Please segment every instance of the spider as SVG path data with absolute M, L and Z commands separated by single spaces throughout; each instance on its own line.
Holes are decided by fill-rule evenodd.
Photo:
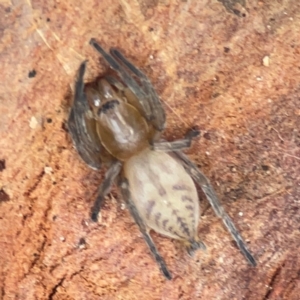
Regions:
M 176 141 L 168 142 L 160 138 L 161 134 L 165 127 L 165 113 L 158 96 L 148 78 L 116 49 L 110 49 L 110 54 L 104 51 L 94 38 L 89 42 L 103 57 L 118 76 L 105 76 L 93 83 L 85 85 L 83 80 L 87 62 L 85 60 L 80 66 L 76 82 L 74 99 L 68 120 L 68 127 L 76 150 L 87 165 L 93 169 L 98 170 L 104 164 L 108 166 L 105 177 L 98 190 L 97 197 L 91 210 L 91 217 L 93 221 L 97 221 L 102 202 L 110 190 L 113 183 L 117 181 L 121 193 L 134 220 L 137 224 L 147 244 L 163 274 L 168 279 L 172 278 L 164 260 L 158 251 L 149 233 L 151 229 L 165 236 L 182 241 L 190 255 L 199 248 L 205 249 L 204 243 L 200 241 L 197 232 L 200 211 L 198 197 L 195 183 L 201 187 L 214 211 L 222 220 L 236 242 L 240 250 L 250 264 L 255 267 L 256 262 L 232 221 L 221 205 L 211 184 L 205 176 L 181 151 L 190 147 L 193 138 L 200 133 L 195 130 L 189 130 L 184 138 Z

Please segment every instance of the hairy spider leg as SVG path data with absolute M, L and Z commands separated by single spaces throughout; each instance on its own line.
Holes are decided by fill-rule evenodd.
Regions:
M 110 55 L 92 38 L 90 41 L 90 43 L 103 57 L 109 64 L 111 68 L 117 72 L 120 76 L 121 78 L 128 87 L 135 95 L 139 100 L 146 114 L 147 121 L 148 120 L 150 120 L 151 116 L 151 109 L 150 104 L 146 101 L 147 97 L 136 81 L 134 80 L 123 66 L 121 65 Z
M 110 84 L 114 86 L 119 90 L 124 91 L 126 88 L 120 81 L 113 76 L 108 75 L 106 76 L 105 77 L 105 78 Z
M 179 151 L 187 149 L 191 147 L 192 140 L 200 134 L 199 130 L 189 129 L 186 134 L 184 138 L 170 142 L 166 141 L 162 141 L 154 142 L 151 145 L 151 149 L 157 151 L 170 152 Z
M 155 259 L 161 270 L 162 274 L 169 280 L 173 279 L 168 269 L 164 260 L 160 254 L 159 253 L 151 237 L 145 224 L 140 216 L 136 207 L 131 197 L 128 180 L 125 178 L 121 178 L 119 181 L 119 185 L 123 198 L 126 202 L 129 210 L 135 222 L 138 226 L 142 235 Z
M 166 115 L 159 98 L 153 86 L 147 76 L 126 59 L 117 49 L 113 48 L 109 51 L 113 57 L 117 59 L 129 69 L 134 75 L 138 77 L 141 82 L 144 93 L 146 96 L 145 102 L 146 100 L 150 106 L 150 113 L 149 111 L 150 120 L 156 130 L 161 131 L 165 128 Z
M 114 161 L 106 172 L 105 177 L 100 186 L 97 193 L 97 197 L 96 198 L 93 206 L 91 210 L 91 219 L 96 222 L 97 222 L 102 203 L 105 197 L 110 191 L 112 185 L 115 179 L 118 175 L 119 174 L 122 167 L 122 163 L 119 161 Z
M 225 211 L 218 199 L 217 195 L 206 176 L 198 169 L 196 165 L 189 160 L 184 154 L 178 151 L 173 153 L 182 161 L 185 166 L 187 171 L 204 192 L 209 202 L 217 216 L 221 218 L 226 227 L 236 242 L 240 250 L 249 263 L 253 266 L 256 266 L 256 262 L 254 258 L 250 252 L 247 248 L 246 245 L 231 219 Z
M 87 131 L 87 126 L 95 126 L 95 121 L 92 119 L 87 120 L 87 115 L 90 110 L 84 92 L 84 84 L 83 79 L 85 71 L 86 65 L 86 61 L 82 62 L 78 71 L 77 79 L 75 85 L 75 92 L 73 105 L 70 112 L 68 120 L 68 128 L 70 132 L 73 142 L 80 156 L 87 165 L 93 169 L 100 169 L 101 165 L 101 159 L 99 155 L 103 148 L 99 139 L 96 135 L 90 134 L 88 130 Z

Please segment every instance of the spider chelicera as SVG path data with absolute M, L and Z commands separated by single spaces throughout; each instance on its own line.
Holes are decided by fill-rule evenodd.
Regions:
M 86 60 L 81 64 L 78 72 L 78 76 L 75 86 L 75 95 L 68 121 L 69 130 L 77 151 L 86 164 L 97 171 L 104 164 L 108 166 L 105 177 L 99 188 L 97 197 L 91 211 L 91 219 L 97 221 L 103 199 L 108 194 L 113 183 L 117 181 L 123 197 L 131 214 L 165 277 L 171 280 L 171 275 L 162 257 L 159 253 L 149 233 L 151 229 L 165 236 L 182 241 L 191 255 L 198 248 L 205 249 L 205 245 L 198 239 L 199 207 L 199 200 L 194 182 L 201 187 L 214 211 L 222 220 L 236 242 L 242 253 L 251 265 L 255 266 L 256 262 L 232 221 L 221 205 L 211 184 L 205 176 L 181 151 L 190 147 L 192 139 L 200 133 L 194 130 L 189 130 L 183 139 L 170 142 L 165 141 L 160 138 L 161 133 L 165 127 L 165 113 L 158 96 L 148 78 L 116 49 L 110 49 L 110 55 L 93 39 L 89 42 L 103 57 L 118 76 L 105 76 L 93 83 L 85 85 L 83 79 L 86 67 Z

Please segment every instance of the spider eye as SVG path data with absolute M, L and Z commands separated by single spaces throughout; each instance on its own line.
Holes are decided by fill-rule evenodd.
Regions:
M 94 101 L 93 102 L 95 107 L 99 107 L 101 103 L 101 102 L 100 98 L 96 98 L 92 100 Z
M 87 99 L 88 102 L 91 108 L 94 107 L 100 107 L 101 103 L 101 99 L 99 94 L 95 89 L 88 87 L 85 92 Z
M 120 103 L 117 99 L 113 99 L 113 100 L 108 101 L 101 106 L 98 110 L 98 115 L 100 115 L 102 113 L 106 114 L 108 111 L 114 109 L 115 106 L 120 104 Z

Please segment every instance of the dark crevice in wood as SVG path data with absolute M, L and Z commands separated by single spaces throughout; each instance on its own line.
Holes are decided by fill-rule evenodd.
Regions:
M 57 289 L 61 286 L 62 286 L 63 283 L 65 279 L 65 277 L 61 278 L 63 279 L 60 279 L 58 283 L 52 288 L 51 292 L 48 297 L 48 300 L 50 300 L 54 299 L 55 294 L 57 293 Z
M 265 296 L 261 299 L 266 300 L 270 299 L 270 297 L 273 291 L 273 287 L 277 278 L 279 275 L 284 265 L 280 265 L 276 270 L 271 278 L 270 283 L 268 285 L 268 289 L 265 295 Z

